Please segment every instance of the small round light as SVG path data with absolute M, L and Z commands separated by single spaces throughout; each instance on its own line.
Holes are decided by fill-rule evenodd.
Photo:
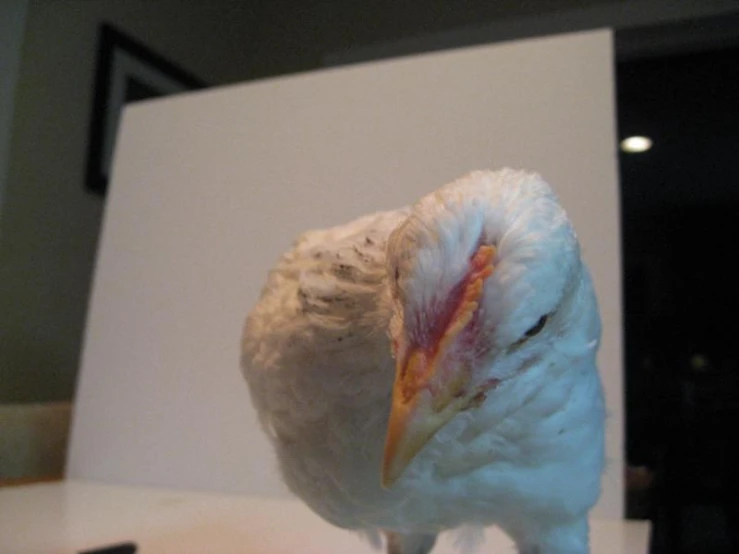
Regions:
M 650 138 L 643 136 L 632 136 L 621 141 L 620 146 L 623 151 L 629 153 L 640 153 L 648 151 L 652 146 L 652 141 Z

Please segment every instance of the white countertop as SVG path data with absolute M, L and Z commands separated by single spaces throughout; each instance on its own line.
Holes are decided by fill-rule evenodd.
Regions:
M 316 516 L 297 500 L 208 494 L 135 487 L 116 486 L 74 481 L 0 488 L 0 551 L 4 554 L 75 554 L 80 551 L 122 542 L 135 542 L 138 547 L 137 554 L 253 553 L 266 554 L 327 554 L 352 552 L 358 554 L 376 552 L 366 541 L 355 534 L 332 527 Z M 591 536 L 592 554 L 646 554 L 648 547 L 649 524 L 642 522 L 593 520 Z M 497 529 L 486 531 L 484 552 L 514 553 L 512 542 Z M 453 536 L 442 536 L 433 554 L 450 554 L 457 552 Z

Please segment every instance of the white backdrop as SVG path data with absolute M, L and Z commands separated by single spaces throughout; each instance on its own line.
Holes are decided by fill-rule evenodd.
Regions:
M 91 302 L 68 466 L 68 476 L 110 482 L 268 495 L 284 495 L 268 446 L 257 426 L 238 365 L 242 319 L 256 299 L 269 267 L 300 231 L 340 223 L 370 211 L 401 206 L 471 169 L 509 166 L 538 170 L 555 187 L 578 230 L 600 299 L 605 331 L 600 358 L 609 406 L 608 451 L 611 461 L 596 516 L 622 517 L 622 380 L 619 240 L 611 33 L 599 31 L 446 52 L 281 78 L 144 103 L 126 110 L 119 138 Z

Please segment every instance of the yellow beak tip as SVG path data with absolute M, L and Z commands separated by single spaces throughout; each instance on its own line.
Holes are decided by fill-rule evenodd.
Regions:
M 391 478 L 383 473 L 381 481 L 382 486 L 384 489 L 388 489 L 392 488 L 393 484 L 395 483 L 396 479 Z
M 383 464 L 381 475 L 381 483 L 383 488 L 390 489 L 397 481 L 402 474 L 406 464 L 401 468 L 397 467 L 397 460 L 393 459 L 386 459 Z

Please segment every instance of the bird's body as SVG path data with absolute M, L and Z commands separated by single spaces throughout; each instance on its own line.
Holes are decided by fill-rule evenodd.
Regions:
M 542 554 L 587 553 L 587 514 L 599 495 L 603 456 L 604 407 L 600 380 L 595 364 L 600 325 L 592 285 L 571 226 L 548 186 L 537 175 L 505 170 L 472 173 L 428 196 L 412 208 L 374 214 L 333 229 L 305 233 L 275 267 L 245 327 L 242 364 L 257 411 L 275 449 L 284 480 L 315 512 L 339 527 L 389 534 L 388 549 L 394 554 L 426 554 L 437 533 L 464 525 L 498 525 L 512 537 L 522 552 Z

